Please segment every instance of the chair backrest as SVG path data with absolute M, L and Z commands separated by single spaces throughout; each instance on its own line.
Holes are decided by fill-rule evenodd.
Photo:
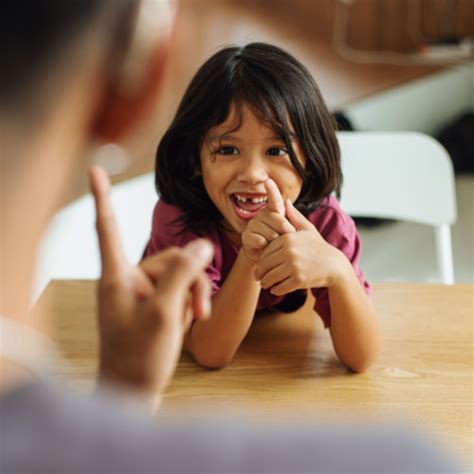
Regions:
M 434 226 L 438 266 L 442 282 L 449 284 L 454 283 L 450 227 L 456 220 L 456 202 L 454 173 L 451 160 L 445 149 L 434 139 L 424 134 L 415 132 L 338 132 L 338 140 L 340 144 L 344 182 L 341 194 L 341 205 L 348 214 L 355 217 L 361 216 L 385 218 L 415 222 Z
M 411 221 L 436 226 L 443 224 L 453 224 L 456 219 L 456 207 L 454 174 L 450 157 L 442 146 L 434 139 L 424 134 L 415 132 L 338 132 L 338 139 L 341 150 L 344 181 L 341 198 L 341 207 L 352 216 L 367 216 Z

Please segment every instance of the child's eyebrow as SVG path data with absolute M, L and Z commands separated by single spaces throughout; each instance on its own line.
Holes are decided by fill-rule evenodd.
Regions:
M 227 139 L 239 141 L 241 141 L 243 140 L 238 137 L 227 134 L 224 135 L 214 136 L 209 137 L 208 140 L 210 142 L 216 142 L 218 143 L 222 141 L 223 140 Z
M 208 138 L 208 142 L 214 143 L 213 142 L 219 143 L 224 140 L 228 139 L 229 140 L 240 141 L 244 141 L 244 140 L 238 137 L 226 134 L 227 135 L 217 136 L 212 136 Z M 263 139 L 266 141 L 274 141 L 276 140 L 285 142 L 284 138 L 280 135 L 276 135 Z M 295 139 L 294 138 L 292 134 L 292 139 Z

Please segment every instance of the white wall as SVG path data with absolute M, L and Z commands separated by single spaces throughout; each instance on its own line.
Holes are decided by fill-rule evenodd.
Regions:
M 344 109 L 344 112 L 352 122 L 355 128 L 359 130 L 367 130 L 399 131 L 408 130 L 434 134 L 443 126 L 469 108 L 474 109 L 474 62 L 462 66 L 458 66 L 422 79 L 417 80 L 367 99 L 362 100 Z

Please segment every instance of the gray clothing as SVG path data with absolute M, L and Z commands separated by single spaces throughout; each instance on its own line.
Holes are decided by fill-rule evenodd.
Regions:
M 273 428 L 229 418 L 214 418 L 205 423 L 185 423 L 158 422 L 132 410 L 130 405 L 111 398 L 99 397 L 84 399 L 60 389 L 43 383 L 35 383 L 12 390 L 1 398 L 0 414 L 1 420 L 1 452 L 0 469 L 1 473 L 175 473 L 379 473 L 451 473 L 462 471 L 451 458 L 418 436 L 392 428 L 338 428 L 327 426 L 310 427 L 297 425 Z

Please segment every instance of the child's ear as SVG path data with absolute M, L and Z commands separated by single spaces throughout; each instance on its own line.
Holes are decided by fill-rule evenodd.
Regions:
M 156 100 L 162 81 L 169 46 L 168 41 L 165 45 L 161 40 L 150 55 L 149 60 L 143 67 L 142 72 L 138 78 L 134 78 L 135 83 L 131 85 L 129 80 L 124 81 L 119 77 L 112 83 L 106 86 L 92 121 L 91 135 L 99 142 L 119 142 L 131 132 L 144 117 Z

